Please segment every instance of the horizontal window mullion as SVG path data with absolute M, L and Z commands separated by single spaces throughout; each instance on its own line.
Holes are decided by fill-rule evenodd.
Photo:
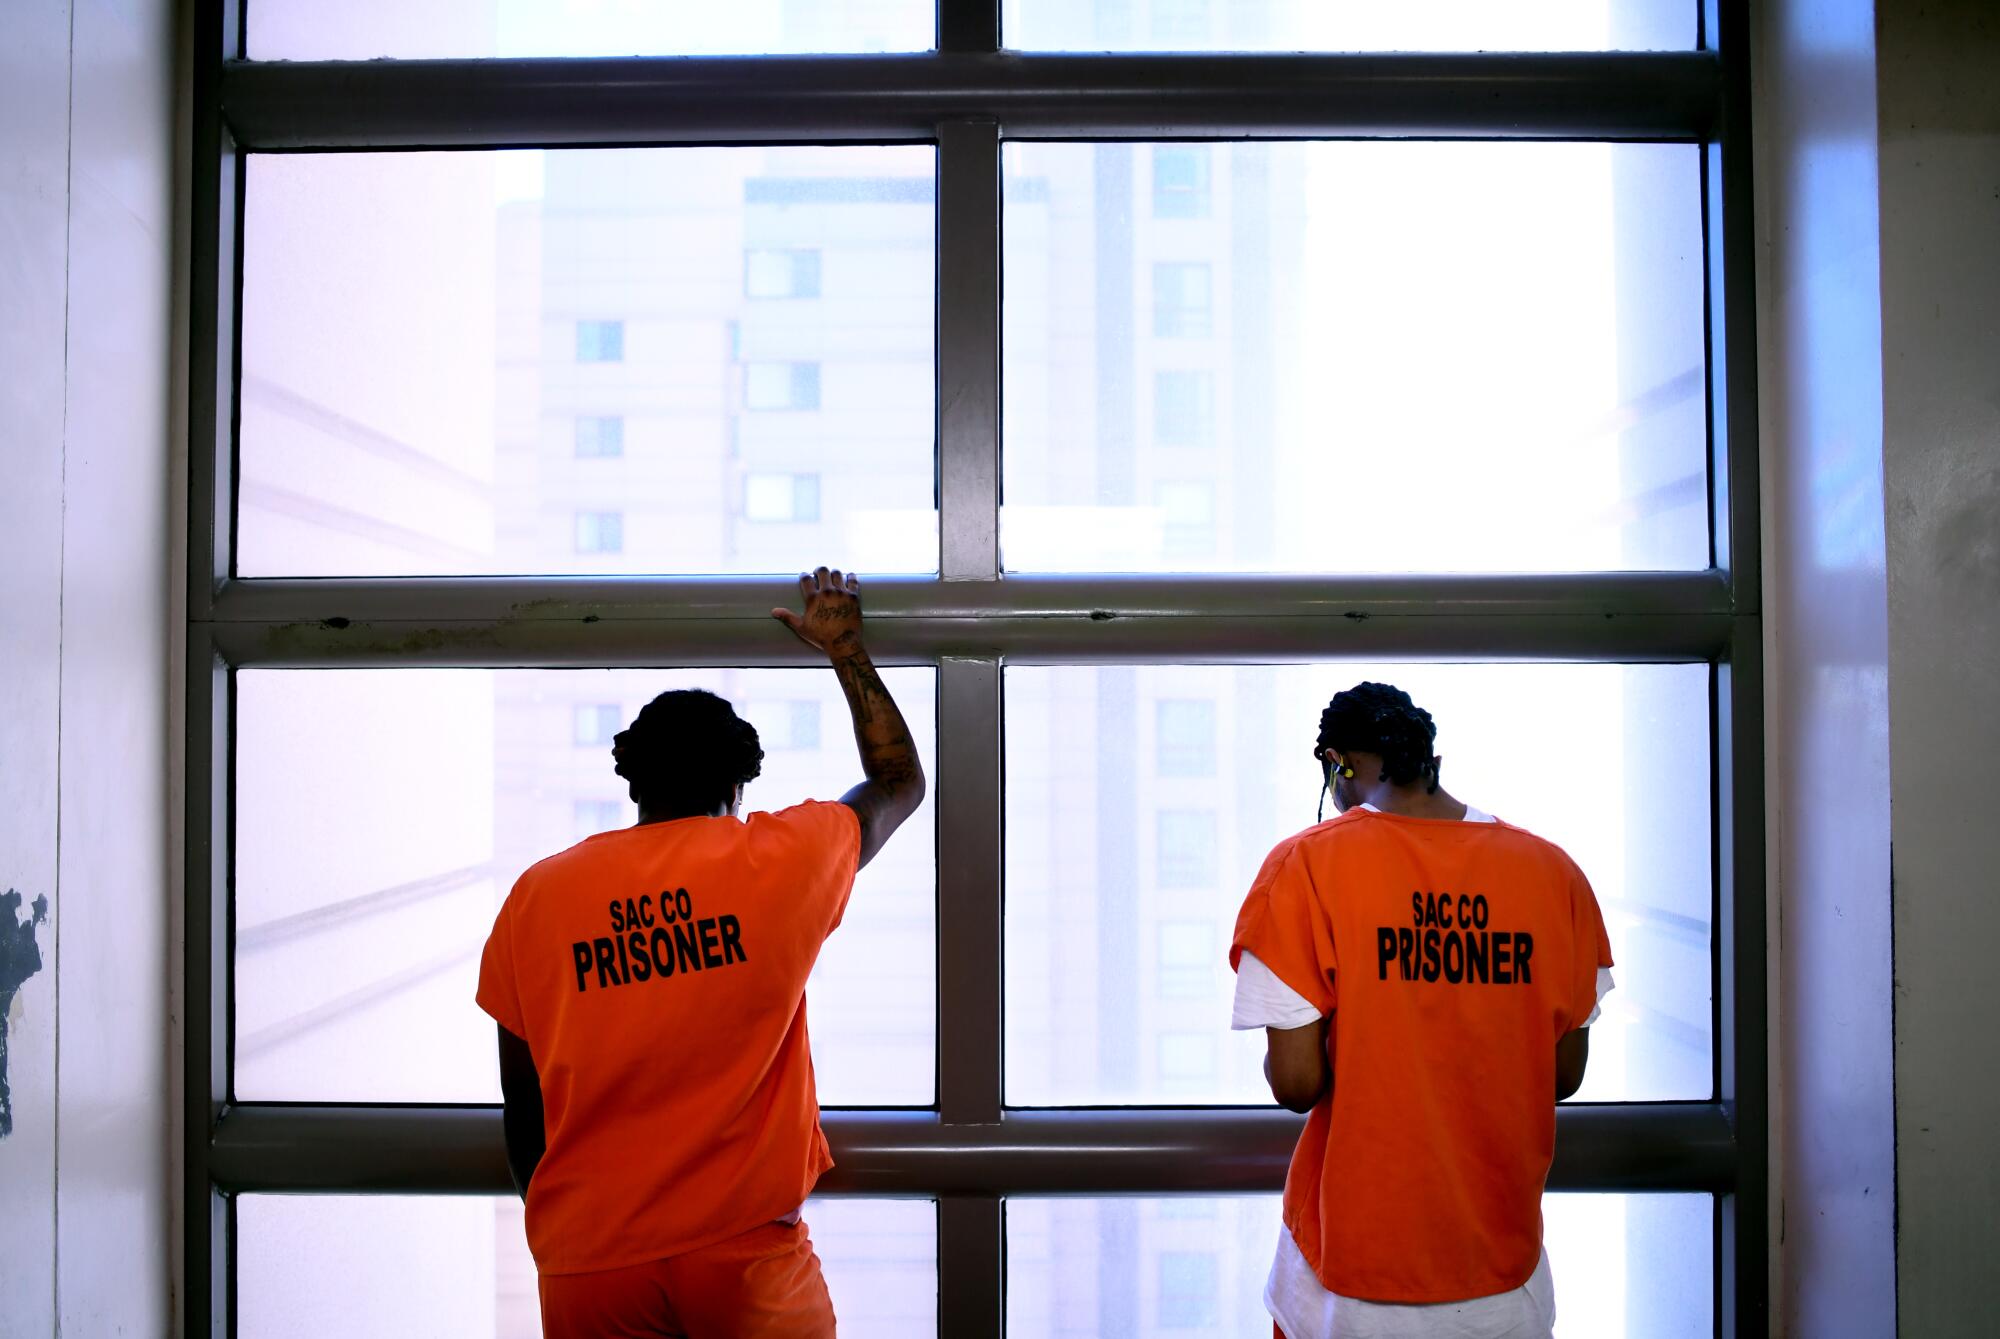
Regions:
M 1101 1193 L 1245 1193 L 1279 1191 L 1302 1120 L 1276 1109 L 1195 1109 L 1014 1111 L 998 1124 L 952 1126 L 931 1112 L 829 1111 L 822 1116 L 836 1163 L 818 1193 L 876 1195 Z M 227 1192 L 496 1194 L 509 1190 L 498 1107 L 318 1106 L 272 1104 L 234 1107 L 219 1124 L 209 1160 L 217 1185 Z M 1550 1190 L 1649 1191 L 1728 1191 L 1733 1185 L 1736 1150 L 1723 1108 L 1704 1102 L 1565 1107 L 1560 1110 Z
M 1009 138 L 1159 137 L 1165 127 L 1183 136 L 1707 139 L 1714 128 L 1721 85 L 1720 60 L 1713 52 L 1228 55 L 1020 55 L 1012 53 L 743 58 L 506 59 L 229 63 L 221 87 L 223 114 L 239 145 L 256 150 L 766 142 L 929 141 L 941 120 L 994 119 Z

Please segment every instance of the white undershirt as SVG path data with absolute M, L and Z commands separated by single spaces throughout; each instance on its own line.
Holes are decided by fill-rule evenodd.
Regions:
M 1458 1302 L 1422 1305 L 1376 1303 L 1332 1293 L 1324 1287 L 1287 1230 L 1282 1229 L 1264 1298 L 1267 1310 L 1290 1339 L 1542 1339 L 1551 1333 L 1555 1314 L 1552 1279 L 1545 1251 L 1528 1282 L 1509 1292 Z M 1322 1014 L 1247 950 L 1240 955 L 1231 1024 L 1232 1031 L 1265 1028 L 1291 1029 L 1319 1021 Z M 1590 1026 L 1600 1016 L 1602 999 L 1615 985 L 1609 968 L 1598 968 L 1597 1006 L 1583 1025 Z M 1494 823 L 1492 814 L 1468 806 L 1463 822 Z

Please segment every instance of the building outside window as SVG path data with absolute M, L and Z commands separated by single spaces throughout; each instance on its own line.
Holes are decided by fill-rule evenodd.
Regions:
M 1215 437 L 1215 381 L 1212 373 L 1199 370 L 1163 370 L 1154 373 L 1153 420 L 1155 442 L 1162 446 L 1185 447 L 1206 447 L 1213 444 Z
M 1218 824 L 1214 810 L 1160 809 L 1156 821 L 1157 882 L 1162 889 L 1186 890 L 1210 888 L 1217 882 Z
M 575 551 L 580 554 L 619 554 L 624 548 L 623 514 L 615 511 L 579 511 L 575 517 Z
M 752 410 L 815 410 L 821 407 L 821 368 L 818 362 L 753 362 L 745 366 L 745 406 Z
M 610 831 L 629 824 L 631 817 L 631 807 L 628 803 L 604 799 L 579 799 L 574 802 L 573 813 L 576 836 L 580 839 L 601 832 Z
M 609 746 L 615 735 L 623 726 L 623 717 L 620 705 L 615 703 L 576 703 L 573 712 L 573 743 L 578 746 Z
M 816 298 L 821 295 L 821 252 L 815 248 L 759 249 L 747 252 L 745 263 L 745 296 L 755 299 L 799 299 Z
M 624 419 L 619 416 L 584 415 L 574 419 L 574 452 L 577 458 L 605 458 L 622 456 L 624 452 Z
M 1153 266 L 1153 334 L 1162 338 L 1204 338 L 1212 334 L 1212 278 L 1210 265 L 1202 262 L 1156 262 Z
M 762 523 L 811 523 L 821 519 L 821 476 L 816 473 L 756 473 L 745 476 L 743 514 L 746 521 Z
M 1210 994 L 1219 950 L 1215 925 L 1206 921 L 1167 921 L 1159 925 L 1158 968 L 1161 997 L 1179 999 L 1198 998 Z
M 625 356 L 625 329 L 623 320 L 580 320 L 576 327 L 576 361 L 586 363 L 623 361 Z
M 1155 705 L 1155 741 L 1157 773 L 1164 778 L 1212 777 L 1217 771 L 1216 744 L 1217 729 L 1216 703 L 1201 699 L 1161 699 Z
M 1152 210 L 1154 218 L 1166 220 L 1207 218 L 1210 212 L 1210 153 L 1206 145 L 1157 145 L 1152 152 Z
M 1215 546 L 1215 489 L 1212 483 L 1202 480 L 1169 480 L 1155 485 L 1155 499 L 1161 514 L 1163 552 L 1170 557 L 1202 557 L 1213 553 Z
M 1214 1252 L 1164 1251 L 1159 1257 L 1158 1300 L 1159 1325 L 1166 1329 L 1209 1329 L 1217 1325 L 1220 1263 Z

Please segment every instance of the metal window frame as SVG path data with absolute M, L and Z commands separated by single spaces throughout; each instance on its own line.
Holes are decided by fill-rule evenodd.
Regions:
M 827 1112 L 838 1163 L 825 1192 L 937 1197 L 941 1333 L 997 1337 L 1004 1327 L 1004 1195 L 1276 1190 L 1300 1122 L 1282 1111 L 1210 1109 L 1005 1110 L 1002 1089 L 1001 675 L 1004 663 L 1276 662 L 1346 657 L 1704 661 L 1713 666 L 1715 1101 L 1563 1107 L 1552 1188 L 1714 1193 L 1717 1333 L 1748 1336 L 1766 1330 L 1767 1147 L 1762 702 L 1747 3 L 1701 0 L 1699 50 L 1653 54 L 1270 56 L 1042 56 L 1001 51 L 998 0 L 940 0 L 938 50 L 916 56 L 718 59 L 245 62 L 243 0 L 196 0 L 192 143 L 185 1009 L 185 1285 L 189 1334 L 235 1335 L 234 1195 L 252 1192 L 503 1193 L 508 1187 L 496 1107 L 232 1103 L 233 671 L 242 666 L 803 664 L 807 658 L 764 619 L 787 583 L 754 579 L 241 580 L 234 575 L 241 213 L 245 151 L 791 142 L 926 142 L 938 145 L 939 577 L 871 581 L 872 634 L 883 662 L 935 666 L 939 674 L 939 842 L 938 1009 L 953 1031 L 939 1051 L 936 1110 Z M 999 150 L 1004 138 L 1657 138 L 1702 144 L 1707 261 L 1712 565 L 1707 572 L 1492 578 L 1000 577 Z

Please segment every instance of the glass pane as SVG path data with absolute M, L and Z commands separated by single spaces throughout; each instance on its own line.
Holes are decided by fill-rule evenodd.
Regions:
M 1709 564 L 1703 244 L 1698 147 L 1672 144 L 1375 142 L 1234 144 L 1014 143 L 1004 146 L 1004 559 L 1010 570 L 1450 572 L 1700 569 Z
M 702 5 L 695 0 L 423 0 L 344 0 L 336 6 L 309 0 L 249 0 L 247 41 L 250 57 L 260 60 L 774 54 L 901 52 L 930 50 L 934 44 L 933 0 L 843 0 L 839 5 L 813 0 L 750 0 L 725 6 Z
M 816 670 L 516 671 L 425 670 L 240 671 L 237 675 L 236 965 L 236 1096 L 245 1100 L 486 1102 L 499 1100 L 493 1024 L 473 1003 L 480 949 L 514 877 L 538 859 L 636 816 L 612 767 L 606 730 L 621 729 L 655 693 L 704 686 L 730 699 L 766 740 L 763 773 L 746 791 L 746 809 L 774 809 L 809 798 L 835 799 L 861 777 L 843 698 L 832 674 Z M 934 1099 L 935 967 L 934 825 L 927 809 L 914 816 L 859 877 L 847 916 L 822 953 L 807 992 L 819 1094 L 826 1105 L 929 1105 Z M 935 776 L 935 672 L 921 668 L 884 671 Z
M 1003 0 L 1003 37 L 1010 48 L 1039 51 L 1408 51 L 1659 50 L 1692 48 L 1697 38 L 1695 0 L 1337 0 Z
M 536 1270 L 524 1237 L 521 1204 L 513 1198 L 384 1196 L 289 1196 L 257 1194 L 237 1199 L 239 1325 L 242 1334 L 260 1339 L 354 1339 L 358 1336 L 453 1336 L 457 1339 L 539 1339 L 541 1333 Z M 933 1201 L 814 1198 L 804 1212 L 843 1331 L 864 1335 L 933 1336 L 937 1333 L 936 1211 Z
M 1616 984 L 1594 1029 L 1583 1101 L 1704 1099 L 1711 1095 L 1709 672 L 1705 665 L 1335 665 L 1273 667 L 1015 667 L 1006 671 L 1006 1100 L 1013 1106 L 1124 1104 L 1268 1104 L 1261 1033 L 1227 1031 L 1234 981 L 1225 957 L 1241 900 L 1271 846 L 1313 822 L 1321 777 L 1311 758 L 1320 712 L 1334 693 L 1366 678 L 1396 683 L 1435 716 L 1446 786 L 1456 797 L 1563 845 L 1593 882 L 1613 944 Z
M 1006 1206 L 1007 1334 L 1017 1339 L 1074 1333 L 1116 1339 L 1201 1335 L 1269 1339 L 1273 1325 L 1262 1299 L 1280 1226 L 1278 1196 L 1009 1199 Z M 1556 1291 L 1557 1339 L 1707 1339 L 1712 1331 L 1712 1200 L 1706 1195 L 1549 1194 L 1544 1199 L 1545 1243 Z
M 863 147 L 252 155 L 245 203 L 238 570 L 245 576 L 567 573 L 791 573 L 835 556 L 858 571 L 934 572 L 937 558 L 934 488 L 934 149 Z M 806 481 L 780 514 L 771 514 L 751 480 L 787 476 Z

